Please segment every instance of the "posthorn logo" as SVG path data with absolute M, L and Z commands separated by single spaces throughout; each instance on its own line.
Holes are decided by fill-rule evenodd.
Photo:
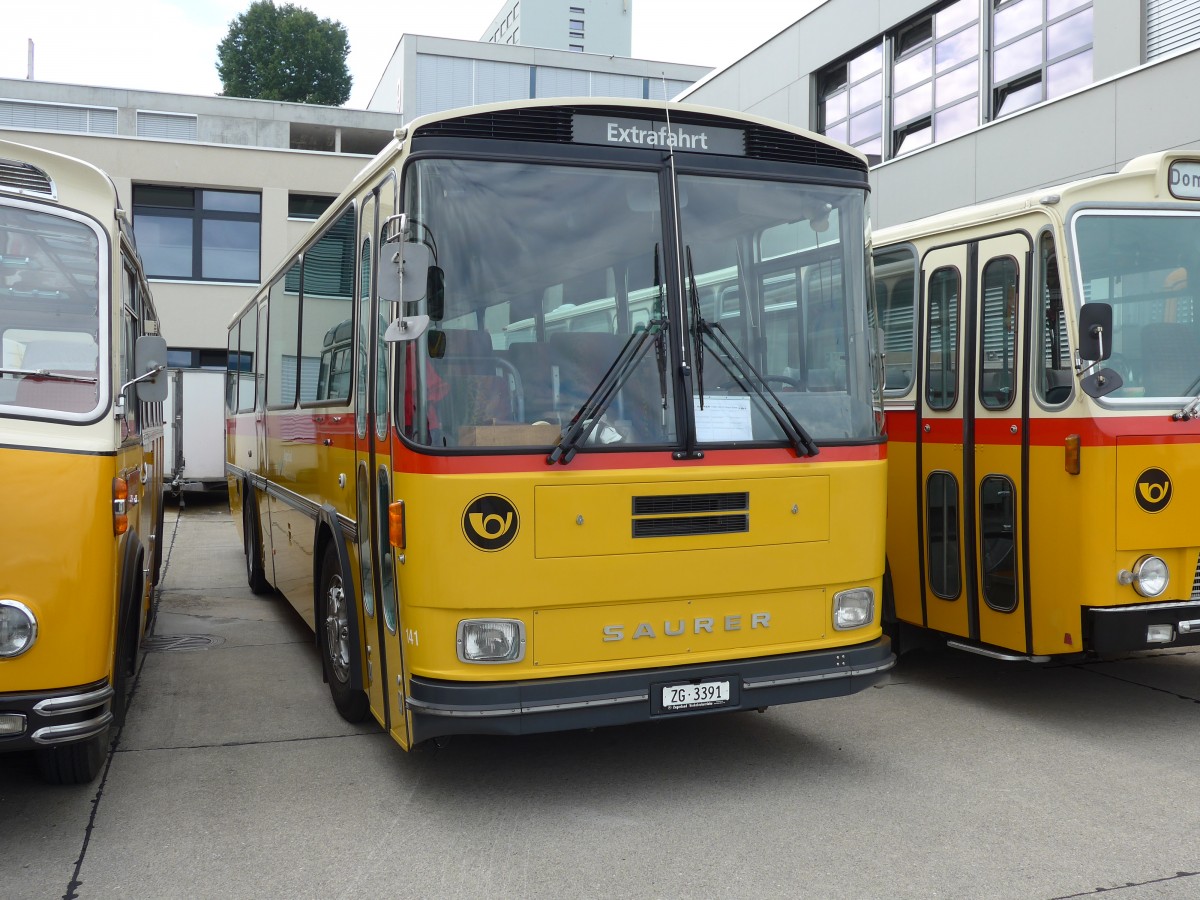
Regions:
M 462 520 L 462 528 L 467 540 L 480 550 L 492 552 L 505 548 L 515 537 L 519 529 L 519 517 L 515 506 L 505 497 L 498 495 L 481 495 L 473 500 L 465 509 Z
M 1141 473 L 1137 480 L 1135 488 L 1135 493 L 1138 504 L 1147 512 L 1154 513 L 1161 511 L 1169 504 L 1172 494 L 1172 487 L 1170 479 L 1166 472 L 1158 468 L 1149 468 Z

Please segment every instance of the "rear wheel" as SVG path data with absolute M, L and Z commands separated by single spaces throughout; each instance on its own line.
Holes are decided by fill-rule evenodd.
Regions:
M 365 692 L 351 687 L 351 667 L 358 665 L 360 653 L 351 628 L 351 616 L 356 615 L 346 596 L 344 577 L 334 544 L 330 542 L 325 546 L 318 589 L 318 620 L 324 669 L 334 703 L 340 715 L 349 722 L 364 721 L 369 712 L 369 700 Z

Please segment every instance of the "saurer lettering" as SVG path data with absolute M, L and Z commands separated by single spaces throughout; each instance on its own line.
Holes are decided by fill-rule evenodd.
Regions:
M 630 626 L 621 624 L 603 626 L 603 642 L 623 641 L 628 637 L 632 640 L 662 637 L 678 637 L 687 634 L 712 634 L 719 630 L 723 632 L 733 632 L 743 630 L 745 617 L 739 614 L 731 614 L 723 617 L 696 617 L 690 621 L 682 619 L 665 620 L 659 630 L 654 626 L 658 623 L 640 622 L 632 628 L 632 634 L 628 634 Z M 770 612 L 758 612 L 750 615 L 749 630 L 770 628 Z

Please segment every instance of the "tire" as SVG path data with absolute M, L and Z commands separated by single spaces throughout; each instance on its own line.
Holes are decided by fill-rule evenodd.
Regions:
M 351 667 L 359 664 L 360 652 L 350 627 L 350 617 L 356 614 L 347 601 L 344 585 L 344 579 L 335 546 L 331 541 L 326 544 L 323 554 L 317 600 L 318 622 L 318 640 L 325 674 L 335 706 L 342 717 L 349 722 L 362 722 L 369 716 L 369 699 L 365 692 L 351 687 Z
M 265 574 L 261 544 L 257 527 L 257 517 L 247 504 L 244 514 L 244 549 L 246 561 L 247 582 L 252 592 L 257 595 L 264 595 L 272 593 L 272 587 Z M 251 498 L 247 492 L 245 503 L 249 503 Z
M 92 782 L 99 773 L 105 761 L 111 729 L 106 728 L 103 732 L 82 742 L 54 747 L 39 748 L 34 755 L 39 774 L 46 783 L 58 785 L 80 785 Z

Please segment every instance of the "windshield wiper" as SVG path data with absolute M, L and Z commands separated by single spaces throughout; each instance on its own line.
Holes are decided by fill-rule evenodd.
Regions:
M 656 344 L 662 340 L 662 333 L 667 327 L 662 318 L 648 322 L 644 329 L 631 333 L 607 371 L 569 422 L 558 443 L 546 458 L 547 464 L 561 463 L 565 465 L 571 462 L 580 447 L 600 423 L 602 417 L 648 351 L 653 337 Z M 666 395 L 664 386 L 664 407 L 666 402 Z
M 818 445 L 780 399 L 720 323 L 708 323 L 701 314 L 696 283 L 692 263 L 690 247 L 687 247 L 687 265 L 688 289 L 692 304 L 693 328 L 696 335 L 696 357 L 697 383 L 700 399 L 700 409 L 703 410 L 703 338 L 707 335 L 724 358 L 736 371 L 732 372 L 740 388 L 748 394 L 754 393 L 773 416 L 799 456 L 816 456 L 819 452 Z
M 97 384 L 98 378 L 94 376 L 84 376 L 55 372 L 45 369 L 30 370 L 26 369 L 0 367 L 0 375 L 18 375 L 27 377 L 37 380 L 41 379 L 91 384 Z
M 1197 417 L 1200 413 L 1200 394 L 1196 393 L 1200 390 L 1200 376 L 1189 385 L 1182 395 L 1191 395 L 1192 398 L 1183 408 L 1172 415 L 1172 419 L 1176 421 L 1185 421 Z

